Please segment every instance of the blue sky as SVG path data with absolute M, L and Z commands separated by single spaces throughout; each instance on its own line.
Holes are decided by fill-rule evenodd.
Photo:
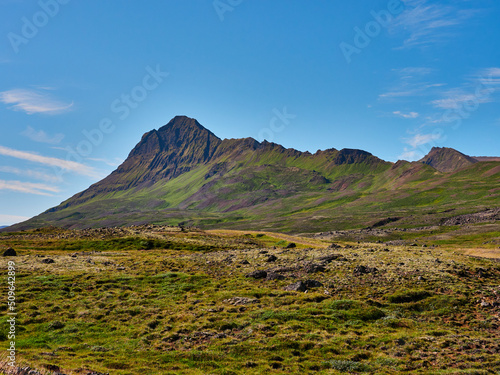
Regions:
M 0 0 L 0 225 L 16 223 L 56 205 L 112 172 L 145 132 L 163 125 L 176 115 L 189 115 L 222 138 L 252 137 L 269 140 L 304 151 L 331 148 L 362 148 L 385 160 L 418 160 L 434 146 L 452 147 L 472 156 L 500 156 L 499 138 L 500 132 L 500 4 L 494 0 L 453 0 L 448 1 L 404 0 L 311 1 L 301 0 L 151 0 L 145 1 L 131 0 Z

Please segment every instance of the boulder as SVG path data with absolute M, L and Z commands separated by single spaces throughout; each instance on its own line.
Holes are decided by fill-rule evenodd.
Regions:
M 373 273 L 377 273 L 378 271 L 378 269 L 374 267 L 370 267 L 362 265 L 360 265 L 355 267 L 353 273 L 355 276 L 359 276 L 365 274 Z
M 263 270 L 256 270 L 246 275 L 246 277 L 251 278 L 258 279 L 262 279 L 267 277 L 267 272 Z
M 9 248 L 4 251 L 3 254 L 4 257 L 11 256 L 17 256 L 17 255 L 16 251 L 12 248 L 9 247 Z
M 305 265 L 304 270 L 308 273 L 312 273 L 323 272 L 327 269 L 322 265 L 313 263 L 308 263 L 310 264 Z
M 323 285 L 322 283 L 316 280 L 314 280 L 308 279 L 310 280 L 306 280 L 304 283 L 307 288 L 315 288 L 322 287 Z
M 272 271 L 268 271 L 270 272 L 267 272 L 266 280 L 282 280 L 286 278 L 282 275 L 278 273 Z
M 278 258 L 274 255 L 269 255 L 266 261 L 269 262 L 275 262 Z
M 298 282 L 291 284 L 285 287 L 284 286 L 284 290 L 289 291 L 299 291 L 304 292 L 308 289 L 307 288 L 306 284 L 301 281 L 298 281 Z

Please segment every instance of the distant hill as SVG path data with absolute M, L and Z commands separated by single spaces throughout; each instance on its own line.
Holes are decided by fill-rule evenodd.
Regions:
M 477 161 L 481 162 L 494 161 L 500 161 L 500 157 L 489 157 L 482 156 L 478 157 L 472 157 Z
M 387 162 L 363 150 L 332 148 L 314 153 L 302 152 L 265 141 L 259 142 L 251 138 L 222 140 L 193 119 L 185 116 L 177 116 L 164 126 L 146 133 L 120 166 L 106 178 L 42 214 L 23 223 L 15 225 L 11 229 L 27 229 L 51 225 L 73 228 L 116 226 L 148 223 L 193 225 L 209 228 L 217 227 L 278 230 L 289 232 L 305 232 L 390 225 L 412 226 L 438 223 L 454 215 L 466 214 L 499 205 L 500 193 L 498 186 L 500 161 L 479 161 L 450 148 L 435 148 L 419 162 L 400 161 L 396 163 Z

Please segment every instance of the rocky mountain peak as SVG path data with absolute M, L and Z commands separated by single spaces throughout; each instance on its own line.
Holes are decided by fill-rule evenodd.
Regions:
M 468 166 L 473 164 L 478 161 L 471 157 L 464 154 L 452 148 L 441 147 L 433 147 L 429 153 L 422 159 L 419 161 L 425 164 L 429 165 L 441 172 L 453 172 L 457 170 Z

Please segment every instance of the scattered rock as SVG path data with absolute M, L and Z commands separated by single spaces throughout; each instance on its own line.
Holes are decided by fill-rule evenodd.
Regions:
M 65 325 L 62 322 L 58 321 L 54 321 L 50 323 L 48 327 L 49 327 L 49 329 L 55 330 L 64 328 Z
M 341 248 L 341 246 L 337 244 L 333 243 L 329 245 L 328 248 L 329 249 L 336 249 Z
M 270 271 L 268 272 L 267 273 L 266 280 L 282 280 L 286 277 L 276 272 Z
M 491 307 L 491 304 L 483 300 L 480 304 L 481 307 L 486 308 Z
M 89 349 L 92 351 L 97 352 L 107 352 L 111 349 L 104 348 L 106 347 L 98 346 L 93 346 Z
M 11 256 L 17 256 L 17 255 L 16 251 L 12 248 L 9 247 L 9 248 L 4 251 L 3 254 L 4 257 Z
M 275 262 L 278 258 L 274 255 L 269 255 L 266 261 L 269 262 Z
M 315 280 L 308 279 L 310 280 L 306 280 L 304 283 L 307 288 L 316 288 L 321 287 L 324 285 L 320 282 Z
M 251 304 L 252 303 L 257 303 L 259 300 L 255 298 L 239 297 L 233 297 L 222 301 L 224 302 L 235 306 Z
M 55 263 L 55 261 L 53 259 L 49 258 L 45 258 L 41 260 L 42 263 L 49 264 Z
M 298 281 L 298 282 L 291 284 L 285 287 L 284 286 L 284 290 L 289 291 L 299 291 L 304 292 L 308 289 L 307 288 L 306 284 L 301 281 Z
M 293 242 L 289 243 L 286 247 L 288 249 L 295 248 L 298 246 L 294 243 Z
M 341 260 L 343 257 L 339 254 L 330 254 L 332 255 L 328 255 L 320 257 L 321 258 L 317 259 L 323 263 L 330 263 L 335 260 Z
M 327 269 L 322 265 L 313 263 L 308 263 L 304 268 L 304 270 L 308 273 L 312 273 L 323 272 Z
M 359 276 L 365 274 L 373 273 L 377 273 L 378 271 L 378 269 L 374 267 L 369 267 L 362 265 L 360 265 L 355 267 L 353 273 L 355 276 Z
M 406 343 L 405 339 L 401 338 L 397 339 L 396 338 L 395 342 L 397 345 L 402 346 L 406 344 Z
M 244 265 L 248 265 L 251 263 L 247 260 L 244 260 L 240 262 L 240 264 Z
M 60 367 L 56 365 L 49 364 L 45 364 L 41 366 L 50 371 L 57 372 L 59 373 L 60 371 Z
M 477 271 L 477 276 L 480 278 L 488 278 L 489 276 L 489 275 L 488 271 L 482 268 L 478 268 Z
M 251 278 L 257 279 L 261 279 L 266 278 L 267 274 L 267 272 L 263 270 L 256 270 L 246 275 L 246 277 Z

